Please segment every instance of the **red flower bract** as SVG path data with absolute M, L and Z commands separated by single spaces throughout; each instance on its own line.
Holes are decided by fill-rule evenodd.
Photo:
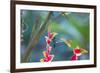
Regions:
M 48 32 L 48 35 L 49 39 L 52 39 L 53 35 L 53 33 Z
M 76 48 L 75 48 L 73 52 L 75 53 L 73 54 L 77 54 L 81 53 L 81 50 Z
M 53 55 L 48 55 L 48 57 L 46 58 L 44 58 L 44 62 L 47 62 L 52 61 L 53 57 Z
M 49 38 L 47 41 L 47 44 L 50 44 L 51 42 L 51 40 Z

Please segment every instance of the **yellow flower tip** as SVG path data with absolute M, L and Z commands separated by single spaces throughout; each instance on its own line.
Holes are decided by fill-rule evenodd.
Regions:
M 79 49 L 81 48 L 77 45 L 76 48 Z
M 71 47 L 72 40 L 66 40 L 65 43 L 69 46 L 67 47 Z
M 52 32 L 53 36 L 52 35 L 52 39 L 57 35 L 59 34 L 55 32 Z
M 42 59 L 40 59 L 40 62 L 44 62 L 44 60 Z
M 80 49 L 82 54 L 87 54 L 89 52 L 85 49 L 81 49 L 83 48 Z
M 58 33 L 54 32 L 52 32 L 54 38 L 57 34 L 58 36 Z
M 46 51 L 43 51 L 43 54 L 46 59 Z

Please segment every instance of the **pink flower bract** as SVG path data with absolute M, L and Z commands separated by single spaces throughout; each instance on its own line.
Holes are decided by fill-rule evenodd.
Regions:
M 74 54 L 71 58 L 71 60 L 77 60 L 79 58 L 75 55 Z

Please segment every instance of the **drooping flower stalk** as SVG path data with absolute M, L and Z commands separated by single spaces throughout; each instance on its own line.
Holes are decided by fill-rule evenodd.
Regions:
M 50 54 L 52 49 L 52 45 L 51 47 L 50 45 L 53 39 L 53 38 L 58 34 L 53 32 L 53 33 L 48 32 L 48 36 L 45 36 L 46 42 L 46 51 L 43 51 L 43 54 L 44 58 L 39 61 L 44 62 L 51 62 L 53 59 L 54 57 L 55 56 Z

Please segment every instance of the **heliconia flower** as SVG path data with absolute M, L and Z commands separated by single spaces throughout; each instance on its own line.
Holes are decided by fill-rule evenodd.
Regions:
M 79 47 L 78 45 L 77 47 L 73 49 L 73 53 L 77 55 L 77 56 L 81 56 L 80 55 L 88 53 L 88 51 L 84 49 Z
M 50 47 L 49 45 L 47 50 L 49 54 L 50 54 L 50 53 L 52 49 L 51 45 Z
M 50 44 L 51 42 L 51 40 L 49 38 L 47 41 L 47 44 Z
M 50 55 L 46 58 L 44 58 L 44 62 L 51 62 L 53 59 L 54 55 Z
M 74 54 L 71 58 L 71 60 L 78 60 L 78 57 L 75 55 Z
M 43 52 L 44 58 L 39 61 L 44 62 L 51 62 L 53 60 L 54 56 L 55 55 L 51 55 L 46 51 Z
M 46 59 L 49 55 L 50 54 L 46 51 L 43 51 L 43 55 Z
M 73 51 L 73 55 L 74 54 L 71 58 L 71 60 L 78 60 L 78 56 L 82 55 L 81 54 L 81 52 L 79 48 L 75 48 Z
M 88 53 L 88 51 L 79 47 L 78 45 L 77 47 L 73 49 L 73 54 L 74 54 L 71 58 L 71 60 L 78 60 L 78 57 L 82 55 L 83 54 Z
M 81 50 L 77 48 L 76 47 L 73 51 L 74 54 L 78 56 L 82 55 L 81 54 Z
M 46 36 L 45 35 L 47 45 L 51 45 L 50 44 L 52 40 L 50 39 Z
M 53 35 L 53 33 L 48 32 L 48 35 L 49 39 L 52 39 Z
M 43 54 L 44 58 L 39 61 L 44 62 L 51 62 L 53 60 L 54 56 L 55 55 L 51 55 L 50 53 L 52 49 L 52 46 L 51 48 L 50 44 L 53 39 L 53 38 L 58 34 L 54 32 L 52 33 L 48 32 L 48 36 L 45 36 L 46 42 L 47 46 L 46 44 L 47 51 L 44 51 Z
M 49 39 L 53 40 L 52 39 L 59 33 L 51 32 L 53 33 L 48 32 L 48 35 Z
M 47 45 L 51 45 L 50 44 L 52 40 L 52 39 L 58 34 L 54 32 L 52 33 L 48 32 L 48 36 L 45 36 Z

